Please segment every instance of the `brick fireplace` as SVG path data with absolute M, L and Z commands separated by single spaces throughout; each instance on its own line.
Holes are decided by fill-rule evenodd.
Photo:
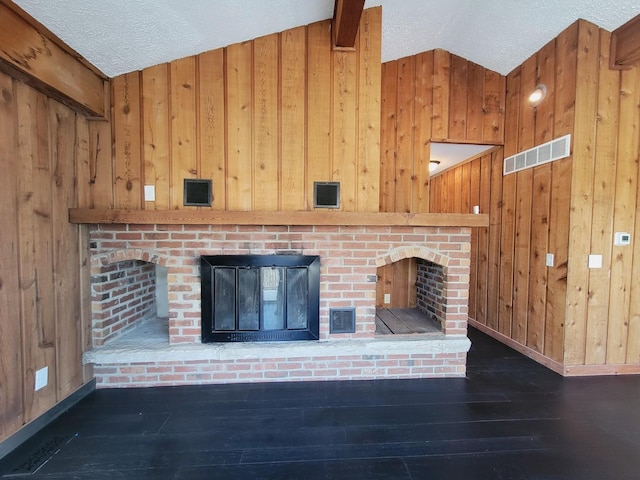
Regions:
M 98 387 L 117 387 L 261 381 L 320 380 L 464 376 L 469 342 L 466 336 L 470 246 L 470 228 L 445 226 L 234 225 L 94 224 L 89 226 L 91 253 L 92 297 L 94 349 L 85 353 L 84 361 L 93 365 Z M 201 255 L 271 255 L 276 254 L 314 255 L 320 257 L 319 341 L 226 344 L 201 344 L 200 259 Z M 430 310 L 442 327 L 441 335 L 401 335 L 383 339 L 375 335 L 376 270 L 380 267 L 412 256 L 441 276 L 437 297 L 442 304 Z M 109 326 L 116 325 L 124 331 L 135 326 L 135 322 L 153 316 L 148 298 L 155 287 L 138 285 L 153 280 L 152 266 L 167 268 L 168 324 L 165 344 L 161 346 L 120 349 L 110 346 L 119 333 Z M 351 308 L 355 310 L 355 331 L 351 333 L 330 333 L 329 310 Z M 117 313 L 116 294 L 128 298 Z M 126 321 L 112 319 L 131 309 Z M 138 297 L 147 299 L 132 306 Z

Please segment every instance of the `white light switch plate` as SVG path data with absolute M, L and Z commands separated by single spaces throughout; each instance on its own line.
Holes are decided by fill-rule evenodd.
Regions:
M 549 267 L 553 267 L 554 265 L 554 254 L 552 253 L 547 253 L 546 256 L 546 266 Z
M 45 387 L 48 383 L 48 367 L 45 367 L 40 369 L 35 372 L 35 391 L 37 391 Z
M 145 185 L 144 188 L 144 197 L 145 201 L 151 202 L 155 201 L 155 185 Z
M 589 255 L 588 264 L 588 268 L 602 268 L 602 255 Z
M 390 296 L 390 294 L 384 294 L 384 303 L 387 304 L 391 303 Z

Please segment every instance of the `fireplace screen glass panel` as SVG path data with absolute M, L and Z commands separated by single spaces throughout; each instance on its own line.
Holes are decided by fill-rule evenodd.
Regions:
M 233 255 L 229 256 L 201 256 L 202 292 L 202 342 L 223 341 L 229 342 L 250 341 L 304 340 L 318 339 L 319 323 L 319 256 L 266 255 Z

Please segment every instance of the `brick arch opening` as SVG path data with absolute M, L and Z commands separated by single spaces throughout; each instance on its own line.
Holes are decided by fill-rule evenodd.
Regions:
M 138 248 L 114 250 L 93 255 L 91 261 L 92 342 L 94 346 L 99 346 L 125 333 L 146 321 L 162 322 L 162 328 L 168 330 L 166 326 L 168 319 L 168 288 L 167 284 L 169 257 L 161 253 Z
M 453 260 L 447 255 L 424 246 L 401 246 L 390 250 L 376 257 L 376 264 L 379 274 L 384 267 L 408 260 L 414 260 L 407 275 L 413 275 L 412 280 L 406 280 L 412 290 L 407 292 L 408 298 L 406 306 L 419 309 L 427 318 L 437 322 L 445 334 L 466 334 L 468 287 L 468 275 L 462 275 L 456 271 L 456 267 L 449 267 Z M 405 262 L 405 269 L 410 264 Z

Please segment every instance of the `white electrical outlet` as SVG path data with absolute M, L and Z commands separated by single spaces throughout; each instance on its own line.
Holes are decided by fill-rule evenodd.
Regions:
M 391 302 L 391 298 L 390 294 L 386 293 L 388 294 L 384 294 L 384 303 L 386 304 L 390 304 Z
M 588 268 L 593 269 L 597 269 L 602 268 L 602 255 L 590 254 L 588 260 Z
M 630 233 L 624 232 L 615 232 L 614 239 L 614 245 L 617 246 L 622 246 L 629 245 L 631 242 L 631 237 Z
M 144 197 L 145 201 L 150 202 L 156 201 L 155 200 L 155 186 L 153 185 L 145 185 L 144 188 Z
M 546 256 L 546 266 L 549 267 L 553 267 L 554 265 L 554 254 L 552 253 L 547 253 Z
M 48 366 L 40 369 L 35 372 L 35 392 L 47 386 L 48 382 Z

